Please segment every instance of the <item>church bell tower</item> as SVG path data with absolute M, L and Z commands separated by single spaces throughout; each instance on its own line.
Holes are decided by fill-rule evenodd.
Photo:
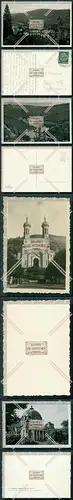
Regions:
M 44 220 L 42 224 L 42 234 L 43 238 L 49 238 L 49 225 L 46 220 L 46 217 L 44 217 Z
M 28 217 L 26 217 L 26 220 L 23 226 L 24 230 L 24 240 L 27 240 L 30 236 L 30 230 L 31 226 L 28 220 Z

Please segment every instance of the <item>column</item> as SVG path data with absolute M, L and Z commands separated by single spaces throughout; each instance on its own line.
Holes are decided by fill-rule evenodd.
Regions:
M 31 253 L 29 253 L 28 256 L 28 267 L 31 267 Z
M 44 431 L 42 431 L 42 441 L 44 441 Z
M 40 440 L 40 429 L 39 431 L 39 442 Z
M 35 432 L 35 441 L 37 441 L 38 440 L 37 429 Z
M 34 442 L 35 440 L 35 432 L 36 431 L 32 430 L 32 438 Z
M 23 438 L 24 432 L 23 426 L 21 429 L 21 438 Z

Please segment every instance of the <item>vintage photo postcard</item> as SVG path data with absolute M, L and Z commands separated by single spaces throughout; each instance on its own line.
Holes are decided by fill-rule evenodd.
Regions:
M 72 151 L 70 146 L 53 146 L 43 147 L 45 146 L 37 147 L 29 146 L 29 148 L 25 146 L 14 147 L 12 146 L 2 146 L 2 161 L 1 184 L 1 190 L 6 193 L 7 192 L 18 192 L 22 193 L 27 192 L 48 192 L 53 193 L 58 192 L 71 192 L 72 188 Z
M 14 50 L 2 51 L 2 95 L 22 96 L 38 95 L 46 96 L 61 95 L 71 95 L 72 91 L 72 62 L 71 51 L 63 49 L 65 50 L 45 50 L 41 51 L 37 50 L 33 52 L 34 51 L 26 50 L 21 51 Z
M 14 445 L 17 448 L 24 448 L 22 447 L 31 448 L 51 448 L 49 447 L 58 448 L 69 448 L 71 445 L 71 412 L 70 403 L 60 401 L 56 402 L 49 402 L 45 400 L 41 401 L 31 400 L 23 402 L 20 400 L 19 402 L 10 400 L 12 402 L 2 402 L 3 418 L 3 447 L 12 448 L 12 450 Z
M 67 98 L 42 98 L 40 97 L 16 98 L 2 98 L 2 142 L 16 144 L 21 143 L 58 143 L 70 143 L 72 140 L 72 126 L 71 99 Z
M 13 450 L 11 453 L 3 452 L 2 470 L 3 472 L 3 485 L 2 494 L 3 498 L 61 498 L 66 499 L 70 498 L 71 494 L 71 481 L 70 477 L 71 471 L 71 454 L 68 452 L 57 452 L 57 451 L 50 453 L 41 452 L 41 453 L 25 453 L 16 452 L 13 446 Z
M 46 396 L 61 395 L 70 396 L 70 306 L 69 301 L 61 300 L 57 301 L 15 301 L 5 301 L 3 305 L 3 392 L 4 396 Z
M 4 234 L 3 253 L 4 271 L 3 275 L 4 287 L 4 291 L 24 292 L 27 291 L 42 292 L 69 293 L 70 285 L 70 275 L 69 277 L 70 269 L 70 200 L 67 198 L 56 198 L 30 197 L 24 198 L 14 197 L 12 198 L 7 198 L 3 199 L 4 223 Z
M 9 1 L 8 2 L 4 1 L 2 4 L 2 44 L 8 46 L 24 46 L 22 47 L 31 46 L 41 46 L 39 47 L 48 46 L 65 46 L 70 46 L 72 42 L 72 3 L 68 1 L 66 2 L 55 2 L 39 1 L 35 2 L 35 1 L 30 2 L 14 1 L 13 2 Z

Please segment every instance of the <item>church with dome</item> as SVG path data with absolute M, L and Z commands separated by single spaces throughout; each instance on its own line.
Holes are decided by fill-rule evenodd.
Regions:
M 39 412 L 34 409 L 32 405 L 29 409 L 27 409 L 23 410 L 23 414 L 19 422 L 11 424 L 8 433 L 11 436 L 9 437 L 15 436 L 17 437 L 17 441 L 20 440 L 20 444 L 24 444 L 29 442 L 30 444 L 32 443 L 36 443 L 45 441 L 45 425 L 43 420 Z
M 24 268 L 30 268 L 34 266 L 38 267 L 38 266 L 42 268 L 46 268 L 53 257 L 53 253 L 51 249 L 50 248 L 49 227 L 49 225 L 47 221 L 45 216 L 41 226 L 42 228 L 42 232 L 39 234 L 31 234 L 31 226 L 27 217 L 26 220 L 23 225 L 24 231 L 22 249 L 22 257 L 21 266 Z

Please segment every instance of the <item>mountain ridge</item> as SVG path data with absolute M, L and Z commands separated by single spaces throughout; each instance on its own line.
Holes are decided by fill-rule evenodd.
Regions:
M 50 14 L 51 15 L 45 16 L 46 12 L 47 14 L 47 9 L 37 9 L 35 10 L 29 11 L 27 12 L 28 16 L 23 12 L 24 13 L 13 13 L 12 15 L 12 19 L 14 23 L 18 22 L 19 23 L 23 23 L 25 22 L 27 27 L 27 25 L 29 20 L 32 19 L 45 19 L 45 26 L 50 26 L 50 24 L 55 25 L 53 24 L 57 23 L 58 18 L 61 18 L 61 22 L 62 20 L 64 25 L 64 19 L 65 21 L 65 25 L 68 24 L 69 24 L 70 15 L 69 8 L 67 11 L 63 9 L 55 10 L 54 8 Z

